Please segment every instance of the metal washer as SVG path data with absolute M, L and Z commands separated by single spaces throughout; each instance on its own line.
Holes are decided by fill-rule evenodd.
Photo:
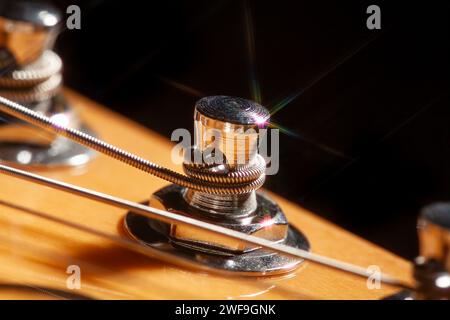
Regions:
M 57 137 L 58 143 L 48 146 L 39 145 L 30 143 L 6 141 L 0 141 L 0 158 L 3 162 L 17 166 L 34 167 L 43 167 L 47 168 L 55 167 L 78 166 L 86 164 L 96 156 L 95 151 L 82 145 L 62 137 Z M 58 97 L 53 99 L 55 104 L 53 107 L 63 113 L 68 112 L 72 109 L 62 97 Z M 79 130 L 85 132 L 90 135 L 95 136 L 95 134 L 90 128 L 81 123 Z
M 0 142 L 0 157 L 3 162 L 20 166 L 47 167 L 72 166 L 83 165 L 90 161 L 95 155 L 95 151 L 68 140 L 63 142 L 65 143 L 65 150 L 60 152 L 51 147 L 46 147 L 30 144 L 6 142 Z M 86 127 L 81 127 L 81 131 L 85 132 L 92 135 L 92 132 Z
M 305 260 L 288 257 L 261 249 L 233 256 L 222 256 L 200 252 L 195 250 L 191 250 L 174 245 L 168 237 L 151 227 L 153 220 L 132 212 L 128 212 L 124 219 L 124 228 L 130 237 L 142 244 L 148 246 L 156 251 L 172 255 L 187 262 L 206 265 L 211 268 L 226 271 L 231 271 L 237 275 L 254 276 L 275 275 L 289 272 L 297 268 Z M 310 245 L 307 239 L 299 230 L 292 226 L 290 226 L 285 244 L 299 249 L 310 250 Z

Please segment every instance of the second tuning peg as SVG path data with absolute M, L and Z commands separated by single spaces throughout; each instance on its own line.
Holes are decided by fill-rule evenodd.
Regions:
M 0 4 L 0 96 L 4 97 L 24 105 L 33 110 L 43 114 L 62 124 L 70 126 L 93 134 L 80 120 L 75 110 L 66 101 L 61 91 L 63 80 L 62 73 L 63 63 L 61 59 L 52 49 L 59 32 L 61 23 L 61 13 L 55 8 L 43 2 L 20 0 L 3 0 Z M 51 167 L 56 166 L 72 166 L 86 164 L 94 155 L 93 151 L 68 140 L 42 131 L 27 124 L 0 113 L 0 159 L 9 163 L 18 165 Z

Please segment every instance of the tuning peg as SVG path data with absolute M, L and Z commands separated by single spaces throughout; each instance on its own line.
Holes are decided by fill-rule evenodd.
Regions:
M 448 272 L 450 272 L 450 203 L 435 203 L 424 208 L 419 219 L 418 224 L 420 247 L 420 256 L 426 261 L 436 261 L 444 269 Z
M 418 231 L 420 255 L 414 260 L 414 278 L 416 282 L 416 290 L 413 292 L 403 291 L 389 298 L 390 299 L 450 299 L 450 203 L 441 202 L 432 204 L 423 208 L 419 217 L 417 226 Z
M 223 96 L 211 96 L 202 98 L 196 103 L 194 111 L 194 127 L 195 133 L 194 144 L 187 152 L 183 166 L 187 176 L 217 183 L 216 188 L 228 186 L 229 192 L 225 194 L 215 191 L 213 185 L 203 192 L 194 187 L 183 187 L 173 184 L 159 190 L 152 195 L 149 205 L 161 209 L 177 212 L 200 221 L 208 222 L 253 236 L 309 251 L 309 243 L 303 233 L 289 223 L 281 208 L 265 194 L 256 191 L 264 181 L 266 163 L 262 156 L 258 154 L 258 130 L 266 126 L 270 116 L 269 111 L 258 103 L 237 97 Z M 217 235 L 185 225 L 177 223 L 164 224 L 129 212 L 124 221 L 126 230 L 130 236 L 157 250 L 170 248 L 170 255 L 191 262 L 199 261 L 212 268 L 240 274 L 264 275 L 284 273 L 297 268 L 304 260 L 271 253 L 263 250 L 259 246 Z M 243 190 L 243 182 L 253 181 L 250 188 Z M 189 159 L 192 154 L 194 159 Z
M 63 78 L 61 74 L 63 63 L 59 56 L 51 50 L 58 34 L 61 21 L 61 14 L 57 9 L 43 2 L 24 0 L 1 0 L 0 5 L 0 95 L 6 98 L 24 105 L 66 125 L 85 131 L 90 131 L 79 119 L 74 109 L 68 105 L 61 92 Z M 0 122 L 0 159 L 14 164 L 30 166 L 40 166 L 79 165 L 84 164 L 92 158 L 94 151 L 62 138 L 42 131 L 15 119 L 2 115 Z
M 57 36 L 59 27 L 61 20 L 61 15 L 59 11 L 53 7 L 43 2 L 14 0 L 2 0 L 0 4 L 0 68 L 23 66 L 37 60 L 45 50 L 51 49 Z
M 417 296 L 421 298 L 436 299 L 450 299 L 450 203 L 434 203 L 424 208 L 422 211 L 418 221 L 418 230 L 420 250 L 420 255 L 415 261 L 414 276 L 419 286 Z

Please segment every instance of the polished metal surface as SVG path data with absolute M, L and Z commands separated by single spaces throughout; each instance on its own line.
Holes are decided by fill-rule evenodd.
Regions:
M 200 99 L 196 104 L 194 114 L 194 121 L 195 133 L 194 146 L 188 151 L 188 155 L 192 155 L 192 150 L 198 150 L 203 158 L 191 160 L 185 156 L 184 168 L 187 175 L 197 177 L 201 174 L 211 177 L 216 177 L 222 175 L 235 175 L 235 179 L 251 177 L 263 180 L 265 173 L 265 161 L 258 153 L 259 129 L 265 128 L 270 116 L 268 110 L 256 103 L 245 99 L 226 96 L 213 96 Z M 281 209 L 272 201 L 262 194 L 256 192 L 257 187 L 245 193 L 226 195 L 217 195 L 190 189 L 184 189 L 173 185 L 160 190 L 153 195 L 150 201 L 151 205 L 165 210 L 180 212 L 200 220 L 206 221 L 248 234 L 281 243 L 287 241 L 289 225 Z M 172 224 L 168 228 L 167 234 L 175 244 L 202 252 L 226 256 L 237 255 L 259 249 L 254 246 L 249 246 L 243 243 L 203 234 L 189 227 Z
M 183 188 L 175 185 L 170 185 L 154 193 L 150 200 L 150 206 L 158 208 L 166 211 L 181 212 L 190 217 L 214 224 L 250 235 L 281 243 L 287 241 L 289 225 L 287 220 L 280 207 L 265 195 L 261 193 L 256 194 L 258 207 L 251 215 L 241 219 L 237 219 L 232 216 L 227 219 L 222 216 L 212 217 L 211 216 L 205 217 L 203 211 L 193 207 L 185 201 L 183 195 L 187 191 Z M 192 248 L 196 248 L 197 250 L 218 255 L 235 255 L 254 250 L 260 247 L 254 245 L 250 245 L 234 239 L 226 238 L 211 234 L 185 225 L 169 224 L 163 224 L 157 223 L 153 227 L 170 238 L 173 242 L 180 246 Z
M 418 228 L 420 255 L 415 261 L 414 276 L 418 284 L 418 289 L 415 293 L 415 297 L 419 299 L 450 299 L 450 203 L 435 203 L 423 208 L 418 221 Z
M 4 98 L 0 96 L 0 111 L 52 133 L 62 136 L 102 153 L 136 168 L 156 176 L 160 178 L 184 187 L 213 194 L 245 194 L 261 185 L 260 179 L 252 180 L 243 182 L 240 178 L 235 184 L 225 184 L 221 182 L 213 182 L 180 174 L 167 168 L 162 167 L 158 165 L 92 136 L 76 129 L 60 123 L 56 120 L 34 111 L 24 106 Z
M 64 138 L 53 134 L 44 132 L 22 121 L 13 119 L 6 119 L 0 125 L 0 160 L 15 165 L 29 167 L 43 167 L 76 166 L 83 165 L 90 161 L 96 155 L 95 151 Z M 80 129 L 82 131 L 94 135 L 90 128 L 81 123 L 75 111 L 68 105 L 62 96 L 57 96 L 52 98 L 48 104 L 39 104 L 33 107 L 39 108 L 41 112 L 48 114 L 56 121 L 62 124 L 69 124 Z
M 54 142 L 53 146 L 49 148 L 31 144 L 17 144 L 5 142 L 0 142 L 0 149 L 1 161 L 18 166 L 35 167 L 43 167 L 48 168 L 64 166 L 80 166 L 86 164 L 95 156 L 95 152 L 89 149 L 67 140 L 59 140 Z M 86 132 L 91 133 L 88 128 L 82 128 L 80 129 Z
M 414 278 L 417 283 L 417 290 L 412 293 L 412 295 L 415 299 L 438 300 L 450 300 L 450 273 L 443 268 L 442 264 L 435 260 L 427 260 L 421 256 L 415 259 L 414 274 Z
M 85 125 L 80 122 L 76 113 L 62 97 L 61 89 L 63 81 L 62 74 L 62 62 L 60 58 L 51 48 L 56 38 L 61 17 L 58 11 L 51 7 L 38 1 L 4 0 L 0 4 L 0 51 L 0 97 L 22 104 L 31 110 L 49 117 L 57 123 L 71 126 L 85 132 L 92 133 Z M 0 119 L 0 159 L 15 165 L 48 167 L 59 166 L 74 166 L 86 164 L 96 154 L 91 150 L 54 134 L 45 134 L 34 129 L 27 123 L 2 115 Z
M 269 117 L 268 111 L 258 104 L 244 99 L 224 96 L 215 96 L 201 99 L 197 102 L 194 113 L 195 129 L 195 144 L 187 152 L 189 157 L 194 154 L 194 158 L 185 157 L 184 168 L 186 174 L 193 178 L 203 178 L 226 184 L 231 180 L 243 182 L 247 179 L 264 179 L 265 160 L 257 154 L 258 148 L 258 129 L 263 128 Z M 178 212 L 191 218 L 276 243 L 288 244 L 293 247 L 308 248 L 306 237 L 289 227 L 287 219 L 277 204 L 261 193 L 256 193 L 257 186 L 247 192 L 223 195 L 200 191 L 175 185 L 170 185 L 152 194 L 149 206 L 172 212 Z M 153 247 L 162 248 L 164 243 L 164 250 L 174 255 L 181 255 L 188 259 L 198 259 L 212 267 L 240 273 L 267 274 L 286 272 L 291 270 L 300 264 L 301 260 L 284 257 L 275 253 L 267 253 L 259 246 L 197 229 L 189 225 L 174 223 L 165 223 L 140 217 L 130 212 L 125 219 L 125 228 L 133 238 Z M 154 242 L 155 233 L 163 236 Z M 202 156 L 196 159 L 196 155 Z
M 450 299 L 450 203 L 435 203 L 423 208 L 418 220 L 418 230 L 420 254 L 415 260 L 414 271 L 414 278 L 417 284 L 417 289 L 406 294 L 412 299 L 419 299 L 446 300 Z M 399 295 L 390 298 L 401 297 L 403 295 Z
M 264 183 L 265 162 L 263 158 L 257 154 L 258 146 L 259 129 L 264 128 L 270 116 L 268 111 L 259 104 L 245 99 L 226 96 L 212 96 L 200 99 L 196 104 L 194 114 L 194 146 L 186 152 L 184 166 L 184 170 L 187 175 L 195 178 L 214 179 L 224 184 L 242 182 L 252 179 L 258 182 L 253 189 L 243 192 L 227 195 L 217 195 L 192 189 L 188 189 L 185 193 L 185 199 L 190 205 L 203 211 L 207 214 L 240 217 L 249 215 L 256 210 L 258 205 L 256 200 L 255 191 Z
M 267 109 L 255 102 L 243 98 L 226 96 L 211 96 L 200 99 L 196 104 L 196 111 L 201 114 L 211 119 L 213 119 L 223 123 L 230 123 L 238 125 L 248 125 L 250 126 L 263 124 L 268 121 L 270 114 Z M 218 129 L 223 129 L 223 127 L 218 127 Z
M 48 79 L 40 83 L 36 84 L 29 88 L 22 88 L 18 90 L 9 88 L 4 89 L 0 88 L 0 96 L 4 97 L 11 100 L 24 104 L 32 104 L 45 101 L 51 99 L 59 93 L 62 85 L 62 74 L 55 74 Z
M 225 237 L 234 238 L 246 243 L 256 245 L 269 251 L 297 259 L 302 259 L 368 279 L 372 274 L 367 269 L 331 258 L 319 255 L 302 249 L 279 243 L 274 243 L 268 240 L 256 237 L 184 216 L 179 214 L 158 209 L 103 193 L 45 177 L 15 168 L 0 164 L 0 173 L 65 192 L 123 209 L 129 210 L 138 215 L 165 223 L 172 223 L 183 224 L 209 231 L 213 234 L 219 234 Z M 82 225 L 40 212 L 32 211 L 33 215 L 88 233 L 111 240 L 118 245 L 142 254 L 180 265 L 192 267 L 202 270 L 230 274 L 224 270 L 212 268 L 206 264 L 183 259 L 176 255 L 172 255 L 148 246 L 143 246 L 126 238 L 106 233 L 88 226 Z M 384 283 L 403 288 L 412 289 L 409 285 L 386 274 L 381 274 L 379 280 Z M 30 210 L 25 210 L 21 207 L 24 212 L 30 214 Z
M 38 1 L 10 0 L 1 0 L 0 5 L 0 69 L 25 65 L 38 59 L 44 51 L 52 47 L 58 32 L 58 26 L 61 21 L 61 15 L 59 11 L 53 7 L 45 3 Z
M 55 134 L 50 132 L 46 132 L 21 120 L 2 114 L 0 120 L 0 142 L 6 142 L 20 144 L 35 144 L 44 147 L 44 146 L 51 147 L 53 141 L 59 137 Z M 79 128 L 81 125 L 77 112 L 67 104 L 67 102 L 62 95 L 56 95 L 50 99 L 28 104 L 27 107 L 39 113 L 50 117 L 61 124 L 69 124 L 73 127 Z
M 287 256 L 303 259 L 366 278 L 372 276 L 367 270 L 363 268 L 279 243 L 274 243 L 265 239 L 248 235 L 225 228 L 173 213 L 141 205 L 115 197 L 64 183 L 16 169 L 0 164 L 0 172 L 6 174 L 77 195 L 117 207 L 123 208 L 142 215 L 148 218 L 157 220 L 167 223 L 185 224 L 191 226 L 197 227 L 202 230 L 208 230 L 213 233 L 232 238 Z M 225 193 L 234 190 L 228 186 L 217 185 L 212 188 L 206 183 L 206 188 L 202 180 L 186 180 L 186 177 L 150 162 L 80 131 L 60 124 L 49 118 L 16 103 L 0 97 L 0 110 L 10 115 L 53 133 L 69 138 L 80 143 L 147 172 L 152 173 L 161 178 L 174 181 L 185 181 L 179 185 L 186 187 L 197 187 L 201 190 L 219 191 Z M 156 257 L 182 265 L 186 264 L 192 266 L 192 262 L 188 262 L 175 256 L 164 254 L 156 250 L 152 250 Z M 382 275 L 379 281 L 404 288 L 411 288 L 408 284 L 386 275 Z M 142 252 L 139 248 L 125 241 L 121 241 L 121 246 L 126 242 L 128 247 L 135 251 Z M 196 263 L 195 267 L 209 270 L 208 265 Z M 150 254 L 146 250 L 143 254 Z
M 203 264 L 217 270 L 229 271 L 236 275 L 257 276 L 281 274 L 291 271 L 299 266 L 303 261 L 303 259 L 288 257 L 262 249 L 254 250 L 248 252 L 226 256 L 209 252 L 200 252 L 196 250 L 197 246 L 189 247 L 188 243 L 184 243 L 179 247 L 180 242 L 175 242 L 170 237 L 154 229 L 152 226 L 156 222 L 131 212 L 126 215 L 125 222 L 125 228 L 132 238 L 147 246 L 159 251 L 162 251 L 185 260 Z M 305 236 L 299 231 L 292 227 L 288 227 L 285 245 L 304 250 L 309 250 L 309 244 Z
M 0 87 L 6 89 L 28 88 L 46 81 L 51 77 L 62 72 L 62 61 L 56 53 L 50 50 L 45 50 L 40 57 L 31 63 L 14 69 L 1 75 L 0 80 Z
M 219 150 L 224 158 L 222 162 L 216 164 L 226 164 L 228 168 L 234 169 L 237 167 L 247 166 L 253 162 L 257 153 L 258 133 L 258 129 L 265 127 L 269 119 L 270 114 L 265 108 L 254 102 L 241 98 L 225 96 L 212 96 L 200 99 L 196 104 L 194 113 L 195 139 L 195 147 L 202 152 L 213 147 Z
M 104 142 L 98 139 L 80 131 L 69 127 L 41 114 L 37 113 L 30 109 L 0 97 L 0 111 L 3 111 L 24 121 L 34 124 L 49 131 L 68 138 L 130 164 L 140 169 L 154 174 L 159 177 L 172 181 L 181 186 L 190 189 L 207 193 L 209 195 L 214 194 L 214 191 L 224 191 L 236 199 L 238 194 L 245 196 L 254 194 L 256 187 L 251 184 L 247 184 L 241 187 L 237 191 L 234 185 L 225 185 L 221 182 L 212 183 L 181 175 L 152 163 Z M 271 213 L 266 221 L 259 221 L 251 226 L 248 217 L 231 217 L 238 219 L 227 225 L 227 230 L 231 231 L 235 225 L 236 226 L 248 225 L 247 230 L 255 230 L 266 238 L 271 239 L 282 240 L 280 234 L 282 234 L 278 218 L 280 216 L 285 216 Z M 255 195 L 254 206 L 255 209 L 245 213 L 254 214 L 259 205 Z M 221 243 L 216 243 L 214 250 L 220 249 Z M 213 214 L 216 212 L 209 210 L 202 210 L 206 213 Z M 236 210 L 238 212 L 240 204 L 238 199 Z M 198 246 L 200 250 L 204 250 L 203 244 Z M 255 160 L 260 158 L 255 155 Z M 181 230 L 187 230 L 183 226 Z M 197 240 L 194 245 L 200 243 Z M 175 233 L 177 240 L 179 236 Z M 242 185 L 241 180 L 238 185 Z M 212 184 L 215 188 L 210 188 Z M 282 210 L 273 210 L 276 212 Z M 219 227 L 216 222 L 216 227 Z M 257 239 L 266 240 L 262 238 Z
M 436 261 L 448 272 L 450 272 L 450 203 L 436 203 L 424 208 L 421 213 L 418 223 L 418 231 L 420 247 L 420 256 L 424 258 L 427 261 Z

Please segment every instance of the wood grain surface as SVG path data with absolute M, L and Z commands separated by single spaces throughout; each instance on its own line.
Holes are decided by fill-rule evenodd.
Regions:
M 99 299 L 378 299 L 397 290 L 384 285 L 377 289 L 368 289 L 365 280 L 307 262 L 296 271 L 284 277 L 258 278 L 225 277 L 184 269 L 127 251 L 104 239 L 33 216 L 29 211 L 42 212 L 95 228 L 122 237 L 121 228 L 125 211 L 68 194 L 6 176 L 0 176 L 0 298 L 66 298 L 63 294 L 48 289 L 55 289 Z M 314 252 L 365 267 L 376 265 L 384 272 L 409 281 L 411 267 L 410 263 L 322 219 L 294 204 L 270 193 L 280 205 L 292 223 L 304 232 L 311 243 Z M 71 91 L 65 90 L 66 96 L 82 117 L 103 139 L 155 162 L 178 171 L 182 169 L 170 162 L 171 141 Z M 34 170 L 39 174 L 135 201 L 147 200 L 151 193 L 164 186 L 166 182 L 100 154 L 94 161 L 81 168 L 63 168 L 48 170 Z M 66 271 L 69 265 L 78 265 L 81 271 L 81 289 L 67 289 L 66 282 L 69 275 Z

